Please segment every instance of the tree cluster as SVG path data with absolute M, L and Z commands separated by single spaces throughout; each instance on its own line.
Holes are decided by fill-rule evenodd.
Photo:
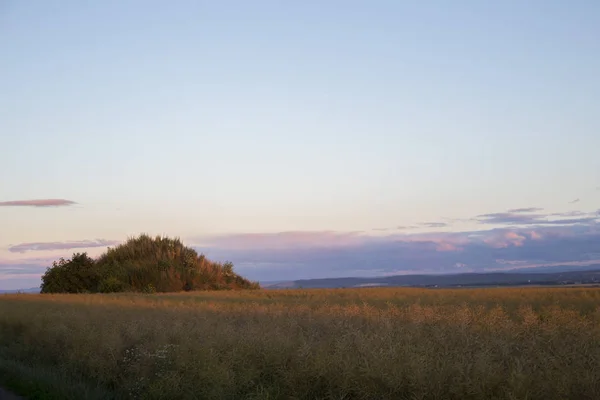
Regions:
M 131 291 L 136 292 L 168 292 L 202 290 L 256 289 L 260 286 L 233 272 L 233 264 L 212 262 L 194 250 L 183 245 L 179 239 L 158 236 L 154 238 L 144 234 L 137 237 L 131 238 L 124 243 L 108 250 L 98 258 L 94 260 L 85 253 L 75 253 L 68 261 L 63 258 L 53 263 L 52 267 L 48 268 L 42 278 L 41 293 L 105 293 Z

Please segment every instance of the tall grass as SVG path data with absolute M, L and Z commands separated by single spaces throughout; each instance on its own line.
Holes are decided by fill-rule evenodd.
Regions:
M 176 399 L 600 399 L 600 290 L 588 288 L 574 289 L 509 289 L 435 290 L 369 289 L 212 292 L 152 295 L 132 294 L 98 295 L 8 295 L 0 297 L 0 376 L 3 364 L 18 366 L 32 383 L 46 381 L 57 398 L 75 398 L 83 392 L 92 398 Z M 79 390 L 63 382 L 79 382 Z M 27 375 L 27 369 L 35 369 L 36 375 Z

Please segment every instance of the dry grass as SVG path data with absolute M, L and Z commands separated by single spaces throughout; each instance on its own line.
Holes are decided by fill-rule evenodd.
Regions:
M 45 398 L 66 398 L 207 399 L 600 399 L 600 290 L 592 288 L 542 288 L 434 290 L 376 288 L 370 289 L 210 292 L 155 295 L 6 295 L 0 297 L 0 372 L 19 371 L 24 376 L 11 382 L 26 392 L 24 381 L 49 388 Z

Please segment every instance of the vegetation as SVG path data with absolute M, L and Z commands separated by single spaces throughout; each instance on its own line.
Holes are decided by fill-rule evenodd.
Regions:
M 235 274 L 231 263 L 222 264 L 207 260 L 203 255 L 198 255 L 196 251 L 183 245 L 180 240 L 163 237 L 152 238 L 147 235 L 140 235 L 114 248 L 110 248 L 95 261 L 85 253 L 76 253 L 69 261 L 62 258 L 46 271 L 42 278 L 41 293 L 109 293 L 131 291 L 150 293 L 201 290 L 237 289 L 257 289 L 259 285 Z
M 26 395 L 33 392 L 46 399 L 440 399 L 599 399 L 600 391 L 600 290 L 593 288 L 444 289 L 370 288 L 362 289 L 230 291 L 156 294 L 0 295 L 0 380 L 12 389 Z

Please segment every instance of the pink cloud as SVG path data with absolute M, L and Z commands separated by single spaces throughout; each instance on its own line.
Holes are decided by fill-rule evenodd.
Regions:
M 120 243 L 119 241 L 99 239 L 94 240 L 71 241 L 55 242 L 45 242 L 23 243 L 11 246 L 8 250 L 13 253 L 23 253 L 31 251 L 43 251 L 60 250 L 79 249 L 114 246 Z
M 494 248 L 505 248 L 510 246 L 514 246 L 518 247 L 522 246 L 527 239 L 527 237 L 514 231 L 499 231 L 488 234 L 483 240 L 484 243 Z
M 68 206 L 76 204 L 74 201 L 62 199 L 35 199 L 31 200 L 21 200 L 0 202 L 0 207 L 8 207 L 12 206 L 25 207 L 49 207 Z
M 530 238 L 533 240 L 541 240 L 543 238 L 541 234 L 540 234 L 535 231 L 531 231 L 530 234 Z
M 436 250 L 439 251 L 456 251 L 460 250 L 460 248 L 450 243 L 447 242 L 437 243 Z
M 524 241 L 526 240 L 526 237 L 515 232 L 510 231 L 512 232 L 507 232 L 504 237 L 510 243 L 516 246 L 522 246 Z

